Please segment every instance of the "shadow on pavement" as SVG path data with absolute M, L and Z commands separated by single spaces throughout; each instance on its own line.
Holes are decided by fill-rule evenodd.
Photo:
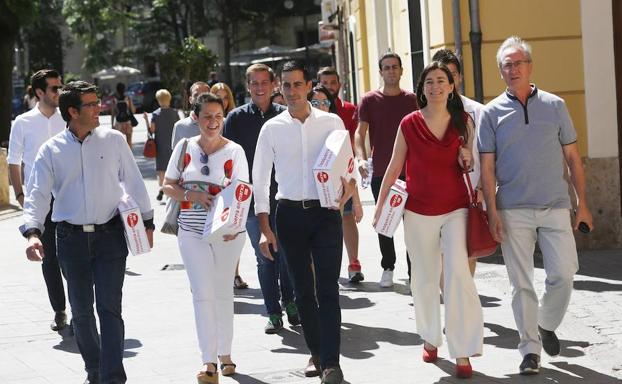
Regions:
M 365 281 L 357 283 L 350 283 L 348 279 L 341 276 L 338 281 L 340 289 L 352 292 L 379 293 L 390 292 L 394 292 L 406 296 L 410 296 L 410 290 L 408 282 L 407 284 L 408 279 L 400 279 L 405 282 L 404 284 L 394 283 L 393 287 L 389 288 L 381 288 L 377 281 Z
M 613 284 L 605 282 L 599 281 L 592 281 L 580 280 L 578 281 L 574 281 L 574 286 L 573 284 L 574 289 L 578 290 L 582 290 L 596 292 L 603 292 L 622 291 L 622 284 Z
M 499 307 L 500 305 L 498 302 L 502 301 L 500 299 L 495 297 L 482 295 L 480 294 L 479 296 L 481 304 L 481 306 L 485 308 L 494 307 Z
M 352 298 L 346 295 L 340 295 L 340 306 L 342 310 L 369 308 L 375 305 L 369 298 L 363 297 L 356 298 Z
M 54 349 L 59 350 L 70 353 L 78 354 L 80 353 L 75 339 L 70 330 L 66 329 L 58 333 L 63 337 L 58 344 L 52 347 Z M 128 351 L 128 349 L 137 349 L 143 346 L 143 345 L 139 340 L 135 339 L 125 339 L 124 344 L 124 358 L 130 358 L 136 356 L 139 352 L 132 351 Z
M 229 378 L 240 384 L 268 384 L 267 382 L 259 380 L 248 375 L 243 374 L 235 372 L 237 373 Z
M 256 304 L 239 301 L 234 301 L 234 314 L 238 315 L 245 314 L 256 314 L 261 315 L 265 313 L 265 308 L 263 304 Z
M 382 342 L 402 346 L 411 346 L 423 344 L 423 340 L 415 333 L 399 331 L 390 328 L 361 326 L 361 325 L 350 323 L 342 323 L 341 344 L 341 354 L 345 357 L 353 359 L 367 359 L 375 356 L 371 351 L 379 349 L 379 343 Z
M 484 323 L 484 327 L 488 328 L 492 332 L 496 334 L 496 336 L 489 336 L 484 338 L 484 343 L 490 345 L 500 348 L 517 350 L 517 356 L 519 356 L 517 348 L 519 341 L 519 336 L 516 330 L 504 327 L 500 325 L 491 323 Z M 585 355 L 583 351 L 575 348 L 585 348 L 591 345 L 587 342 L 582 341 L 566 340 L 560 339 L 560 348 L 561 346 L 560 356 L 567 357 L 577 357 Z

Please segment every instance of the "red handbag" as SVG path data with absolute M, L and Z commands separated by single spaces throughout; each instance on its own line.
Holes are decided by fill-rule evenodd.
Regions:
M 475 258 L 484 257 L 494 254 L 499 244 L 494 240 L 489 228 L 487 216 L 483 209 L 482 204 L 477 202 L 477 196 L 472 186 L 469 174 L 466 172 L 463 174 L 469 195 L 469 202 L 467 222 L 467 242 L 468 258 Z
M 155 158 L 157 152 L 156 143 L 152 135 L 148 135 L 148 138 L 144 145 L 143 152 L 144 157 L 147 158 Z

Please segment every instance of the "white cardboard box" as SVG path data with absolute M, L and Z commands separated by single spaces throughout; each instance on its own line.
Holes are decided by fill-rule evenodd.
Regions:
M 124 225 L 126 241 L 131 254 L 136 255 L 147 253 L 151 250 L 142 218 L 139 207 L 133 198 L 125 193 L 118 206 L 119 212 Z
M 250 207 L 252 192 L 252 184 L 242 181 L 236 179 L 228 186 L 215 196 L 208 212 L 203 233 L 203 239 L 212 239 L 221 238 L 226 234 L 233 235 L 245 231 L 245 226 Z
M 354 159 L 349 134 L 347 130 L 335 130 L 329 134 L 313 168 L 314 178 L 321 206 L 328 208 L 338 208 L 338 204 L 334 201 L 341 197 L 343 192 L 343 187 L 340 176 L 344 176 L 347 182 L 354 176 Z
M 403 181 L 398 179 L 391 188 L 383 205 L 381 214 L 374 228 L 376 232 L 388 237 L 393 237 L 394 234 L 402 218 L 408 194 L 406 190 L 406 183 Z

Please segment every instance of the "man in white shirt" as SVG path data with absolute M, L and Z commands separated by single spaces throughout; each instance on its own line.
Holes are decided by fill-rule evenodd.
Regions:
M 78 347 L 83 358 L 88 375 L 85 383 L 125 383 L 127 379 L 122 361 L 124 349 L 124 323 L 121 315 L 122 301 L 122 290 L 128 250 L 124 234 L 124 227 L 118 212 L 118 205 L 124 193 L 131 195 L 139 206 L 151 246 L 153 241 L 153 213 L 142 177 L 123 135 L 117 131 L 98 127 L 101 104 L 94 85 L 81 81 L 66 84 L 59 97 L 60 113 L 68 124 L 68 128 L 42 145 L 37 156 L 30 176 L 24 208 L 24 224 L 20 229 L 28 241 L 26 253 L 28 260 L 39 261 L 47 257 L 40 240 L 44 220 L 49 208 L 51 197 L 54 196 L 51 220 L 57 224 L 56 232 L 58 259 L 66 279 L 72 311 L 72 322 Z M 102 335 L 100 342 L 93 310 L 95 301 Z
M 59 91 L 62 87 L 60 74 L 56 71 L 51 69 L 42 69 L 31 76 L 30 83 L 38 101 L 34 108 L 16 118 L 11 128 L 8 157 L 9 169 L 12 184 L 16 199 L 23 208 L 25 192 L 24 194 L 23 184 L 27 184 L 37 152 L 44 142 L 64 130 L 65 124 L 58 109 L 58 103 Z M 56 254 L 55 225 L 51 220 L 51 209 L 45 220 L 45 230 L 41 239 L 47 257 L 42 261 L 42 270 L 51 306 L 55 313 L 54 318 L 50 326 L 53 331 L 60 331 L 67 326 L 66 303 L 63 280 Z M 24 166 L 24 180 L 22 180 L 22 162 Z
M 253 178 L 255 190 L 255 212 L 258 217 L 261 231 L 260 248 L 265 257 L 272 259 L 271 252 L 278 251 L 277 241 L 269 222 L 270 205 L 269 194 L 271 173 L 273 165 L 278 186 L 277 194 L 276 229 L 280 243 L 284 249 L 290 275 L 294 284 L 295 299 L 301 318 L 305 340 L 312 356 L 305 371 L 307 376 L 322 370 L 322 384 L 339 384 L 343 382 L 343 374 L 339 365 L 341 316 L 339 304 L 338 283 L 342 254 L 342 221 L 339 211 L 320 207 L 312 169 L 329 133 L 335 130 L 345 129 L 343 122 L 338 116 L 312 108 L 306 97 L 312 87 L 311 77 L 303 65 L 291 60 L 283 65 L 281 76 L 281 90 L 288 104 L 288 109 L 265 123 L 259 135 L 253 165 Z M 345 191 L 339 202 L 341 208 L 350 197 L 356 187 L 354 179 L 348 184 L 342 179 Z
M 200 132 L 196 119 L 192 111 L 190 115 L 183 119 L 176 122 L 173 128 L 171 144 L 173 149 L 174 149 L 177 143 L 184 138 L 188 138 L 198 136 Z M 193 105 L 200 94 L 210 92 L 210 88 L 207 83 L 200 81 L 192 84 L 190 88 L 189 104 Z

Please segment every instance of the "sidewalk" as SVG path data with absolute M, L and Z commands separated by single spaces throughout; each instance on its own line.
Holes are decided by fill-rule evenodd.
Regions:
M 471 360 L 476 375 L 469 382 L 454 378 L 454 361 L 449 359 L 446 345 L 439 349 L 439 363 L 425 364 L 421 361 L 422 341 L 415 332 L 414 313 L 407 290 L 405 251 L 401 228 L 396 236 L 398 259 L 396 270 L 397 284 L 391 289 L 380 289 L 377 283 L 381 275 L 377 238 L 370 225 L 373 209 L 371 193 L 364 190 L 365 217 L 360 225 L 360 257 L 366 279 L 361 285 L 349 285 L 345 277 L 340 280 L 342 315 L 342 366 L 347 382 L 352 384 L 405 383 L 619 383 L 622 378 L 622 260 L 620 251 L 585 252 L 580 256 L 581 270 L 576 278 L 575 289 L 568 313 L 558 332 L 563 347 L 559 357 L 542 356 L 543 367 L 539 375 L 528 377 L 518 375 L 520 356 L 516 349 L 518 339 L 510 306 L 509 287 L 505 268 L 498 256 L 479 263 L 475 278 L 484 310 L 484 355 Z M 158 233 L 155 237 L 155 247 L 150 254 L 129 258 L 124 290 L 124 316 L 126 328 L 125 363 L 129 383 L 196 383 L 195 374 L 201 363 L 196 340 L 191 298 L 187 280 L 177 248 L 176 237 Z M 0 234 L 4 247 L 3 267 L 0 271 L 0 384 L 81 383 L 84 379 L 83 364 L 74 341 L 65 331 L 60 334 L 50 331 L 49 326 L 52 316 L 39 265 L 27 261 L 24 253 L 25 241 L 16 230 L 22 219 L 19 215 L 0 220 Z M 288 383 L 297 384 L 319 383 L 318 378 L 305 378 L 301 371 L 309 357 L 299 327 L 288 327 L 278 335 L 265 335 L 263 330 L 266 320 L 252 249 L 248 240 L 242 253 L 241 274 L 250 285 L 249 289 L 236 291 L 233 357 L 239 372 L 232 378 L 221 378 L 221 383 L 266 384 Z M 145 171 L 154 164 L 137 156 L 156 210 L 156 222 L 161 223 L 165 207 L 156 202 L 157 185 L 154 173 Z M 538 288 L 543 288 L 544 274 L 540 264 L 534 277 Z M 144 130 L 139 129 L 134 140 L 144 141 Z M 344 250 L 343 277 L 346 273 L 347 258 Z M 141 143 L 135 147 L 135 155 L 142 147 Z

